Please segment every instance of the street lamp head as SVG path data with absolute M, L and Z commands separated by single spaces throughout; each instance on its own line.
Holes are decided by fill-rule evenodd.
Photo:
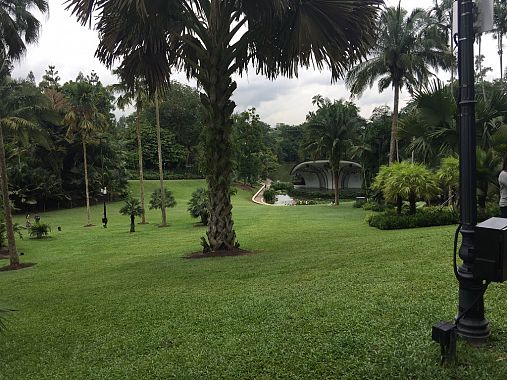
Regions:
M 100 190 L 101 194 L 106 195 L 107 195 L 107 187 L 102 188 Z

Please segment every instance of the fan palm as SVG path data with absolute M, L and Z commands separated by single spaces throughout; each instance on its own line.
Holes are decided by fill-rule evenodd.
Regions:
M 404 138 L 410 141 L 407 148 L 420 161 L 429 164 L 437 163 L 440 157 L 447 156 L 457 151 L 458 139 L 458 133 L 456 120 L 457 116 L 457 109 L 456 100 L 453 94 L 450 86 L 445 86 L 440 81 L 436 81 L 427 86 L 415 91 L 413 99 L 408 108 L 412 110 L 405 117 L 400 120 L 400 138 Z
M 142 71 L 152 92 L 169 82 L 170 68 L 175 67 L 185 71 L 188 77 L 195 78 L 203 90 L 201 100 L 207 112 L 207 179 L 210 196 L 210 217 L 205 250 L 231 250 L 237 246 L 232 217 L 232 206 L 229 191 L 232 181 L 232 148 L 231 144 L 232 116 L 235 106 L 231 98 L 237 86 L 231 76 L 236 73 L 241 74 L 252 64 L 258 72 L 272 79 L 279 75 L 296 76 L 300 66 L 330 67 L 333 79 L 337 79 L 353 64 L 363 57 L 373 44 L 376 28 L 376 16 L 382 0 L 202 0 L 135 1 L 119 0 L 67 0 L 68 6 L 83 24 L 91 21 L 92 14 L 97 16 L 97 25 L 100 41 L 97 54 L 101 61 L 110 66 L 118 59 L 122 61 L 121 65 L 132 79 Z
M 67 140 L 73 141 L 77 134 L 81 141 L 83 150 L 83 161 L 85 181 L 85 190 L 87 214 L 87 222 L 86 226 L 91 226 L 89 184 L 88 173 L 87 150 L 87 144 L 92 143 L 96 137 L 97 133 L 106 129 L 108 125 L 107 117 L 98 110 L 94 85 L 83 78 L 75 82 L 68 86 L 69 105 L 69 109 L 64 118 L 64 124 L 68 127 L 67 134 Z
M 141 80 L 137 77 L 134 83 L 134 88 L 130 88 L 123 79 L 120 71 L 115 71 L 121 81 L 117 84 L 113 85 L 113 90 L 116 92 L 121 94 L 117 100 L 117 104 L 120 109 L 124 110 L 126 107 L 134 102 L 136 109 L 136 131 L 137 141 L 140 185 L 140 197 L 141 207 L 143 210 L 141 217 L 141 224 L 146 224 L 145 207 L 144 174 L 143 164 L 142 143 L 140 119 L 143 106 L 148 102 L 147 95 L 147 91 Z
M 425 165 L 406 162 L 394 163 L 389 169 L 381 170 L 374 186 L 381 189 L 387 200 L 398 201 L 398 213 L 401 213 L 400 199 L 408 199 L 410 206 L 410 214 L 416 214 L 416 202 L 419 198 L 428 200 L 439 192 L 435 176 Z
M 372 87 L 377 79 L 380 93 L 392 86 L 394 90 L 394 103 L 389 160 L 390 164 L 399 159 L 398 146 L 398 124 L 400 91 L 405 86 L 410 92 L 427 82 L 432 75 L 431 69 L 451 67 L 454 59 L 446 41 L 445 34 L 434 25 L 433 21 L 424 10 L 418 8 L 409 13 L 399 5 L 398 7 L 390 7 L 383 12 L 379 22 L 380 35 L 378 41 L 371 54 L 370 58 L 351 69 L 347 75 L 346 82 L 351 91 L 355 95 L 361 95 L 367 87 Z
M 130 195 L 125 199 L 125 203 L 119 211 L 122 215 L 126 215 L 130 217 L 130 231 L 131 233 L 135 232 L 135 217 L 142 215 L 144 211 L 140 204 L 139 200 Z
M 309 142 L 305 148 L 315 157 L 319 156 L 328 159 L 330 164 L 333 175 L 335 195 L 335 205 L 339 205 L 339 189 L 340 163 L 347 148 L 346 145 L 354 131 L 355 133 L 360 125 L 360 118 L 358 114 L 358 108 L 352 103 L 341 100 L 333 102 L 327 99 L 318 96 L 314 98 L 314 102 L 319 108 L 316 112 L 310 116 L 307 122 L 307 126 L 309 134 Z

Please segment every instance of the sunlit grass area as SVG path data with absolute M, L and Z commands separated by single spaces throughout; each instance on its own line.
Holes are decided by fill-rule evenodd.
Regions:
M 186 204 L 193 190 L 203 185 L 203 181 L 168 181 L 168 185 L 179 204 L 168 212 L 169 228 L 158 228 L 159 211 L 150 211 L 147 216 L 149 225 L 137 225 L 137 233 L 129 234 L 129 218 L 118 214 L 122 202 L 109 205 L 109 228 L 103 229 L 100 224 L 102 206 L 93 207 L 94 228 L 84 228 L 86 217 L 84 208 L 52 212 L 41 215 L 54 228 L 50 239 L 38 241 L 25 238 L 18 242 L 23 261 L 38 263 L 33 268 L 0 273 L 0 306 L 18 310 L 10 314 L 7 333 L 0 335 L 0 379 L 312 379 L 507 379 L 507 299 L 504 285 L 492 285 L 486 296 L 486 314 L 491 321 L 493 335 L 487 347 L 473 348 L 460 342 L 458 349 L 458 363 L 447 368 L 439 367 L 439 347 L 431 341 L 431 325 L 437 321 L 454 317 L 457 300 L 457 288 L 452 269 L 453 226 L 399 231 L 382 231 L 368 227 L 364 221 L 366 213 L 347 202 L 337 208 L 325 205 L 288 207 L 257 206 L 250 202 L 251 192 L 240 189 L 234 199 L 235 226 L 241 247 L 255 253 L 249 256 L 193 260 L 184 259 L 183 255 L 200 250 L 200 238 L 206 231 L 186 212 Z M 148 183 L 149 193 L 158 185 L 156 181 Z

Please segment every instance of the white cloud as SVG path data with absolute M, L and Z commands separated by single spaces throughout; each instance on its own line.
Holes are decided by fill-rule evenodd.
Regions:
M 96 32 L 80 25 L 65 7 L 62 0 L 49 0 L 50 8 L 50 16 L 44 20 L 39 44 L 30 46 L 26 56 L 15 66 L 14 77 L 25 77 L 30 71 L 34 72 L 37 81 L 41 80 L 44 70 L 51 64 L 56 66 L 63 81 L 74 79 L 79 72 L 88 73 L 95 70 L 105 84 L 115 83 L 115 79 L 108 69 L 95 58 L 94 54 L 98 41 Z M 252 72 L 247 76 L 237 78 L 238 88 L 233 97 L 237 104 L 237 110 L 241 111 L 250 107 L 256 107 L 263 120 L 273 125 L 280 122 L 291 124 L 301 123 L 313 107 L 311 103 L 314 95 L 319 94 L 332 98 L 348 98 L 349 94 L 342 82 L 330 84 L 330 73 L 326 71 L 302 70 L 298 79 L 279 78 L 273 82 Z M 361 112 L 364 117 L 369 117 L 374 107 L 392 103 L 392 91 L 386 91 L 381 94 L 374 88 L 355 101 L 361 108 Z M 485 65 L 493 67 L 492 77 L 499 77 L 499 68 L 496 41 L 488 37 L 484 39 L 483 50 L 486 57 Z M 427 8 L 432 6 L 433 0 L 402 0 L 402 6 L 410 10 L 417 6 Z M 173 78 L 186 83 L 184 74 L 176 73 Z M 385 0 L 388 6 L 398 5 L 398 0 Z M 408 99 L 408 94 L 402 93 L 402 106 Z

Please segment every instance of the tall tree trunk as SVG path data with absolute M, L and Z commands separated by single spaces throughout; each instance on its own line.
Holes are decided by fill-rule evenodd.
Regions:
M 504 34 L 500 33 L 498 35 L 498 46 L 499 50 L 498 51 L 500 62 L 500 79 L 503 80 L 503 35 Z
M 85 194 L 86 198 L 87 220 L 87 225 L 85 226 L 91 226 L 90 204 L 89 195 L 89 182 L 88 178 L 87 159 L 87 149 L 85 140 L 84 138 L 82 139 L 83 151 L 84 168 L 85 180 Z
M 340 169 L 333 168 L 333 175 L 335 191 L 335 205 L 339 206 L 339 185 Z
M 160 117 L 159 106 L 158 91 L 156 91 L 155 94 L 156 121 L 157 139 L 158 150 L 159 172 L 160 180 L 161 200 L 161 204 L 162 222 L 160 226 L 163 227 L 167 226 L 166 209 L 166 204 L 164 182 L 163 162 L 162 157 L 161 136 Z
M 201 100 L 208 112 L 206 123 L 207 125 L 206 146 L 207 180 L 209 191 L 209 199 L 208 242 L 203 241 L 204 251 L 234 250 L 237 245 L 235 232 L 233 228 L 232 209 L 230 190 L 232 183 L 232 145 L 231 141 L 232 125 L 232 114 L 236 105 L 230 98 L 237 86 L 225 72 L 210 70 L 210 82 L 203 84 L 206 94 L 201 94 Z M 223 71 L 227 71 L 227 65 Z
M 145 211 L 145 198 L 144 179 L 143 162 L 142 143 L 140 121 L 140 109 L 139 104 L 136 108 L 136 129 L 138 148 L 138 153 L 140 184 L 140 201 L 142 209 L 143 209 L 141 217 L 141 224 L 146 224 Z
M 396 83 L 394 86 L 394 106 L 392 120 L 391 140 L 390 145 L 389 161 L 389 165 L 393 164 L 395 160 L 399 160 L 398 148 L 398 142 L 397 144 L 398 136 L 398 126 L 399 110 L 399 106 L 400 86 Z
M 2 193 L 5 223 L 10 261 L 10 266 L 15 267 L 19 265 L 19 256 L 17 252 L 16 247 L 14 231 L 9 196 L 6 162 L 4 140 L 2 128 L 0 126 L 0 184 Z
M 485 102 L 486 100 L 486 93 L 484 81 L 484 76 L 482 72 L 482 38 L 480 34 L 478 36 L 478 42 L 479 66 L 479 70 L 481 74 L 481 85 L 483 94 L 483 98 Z

